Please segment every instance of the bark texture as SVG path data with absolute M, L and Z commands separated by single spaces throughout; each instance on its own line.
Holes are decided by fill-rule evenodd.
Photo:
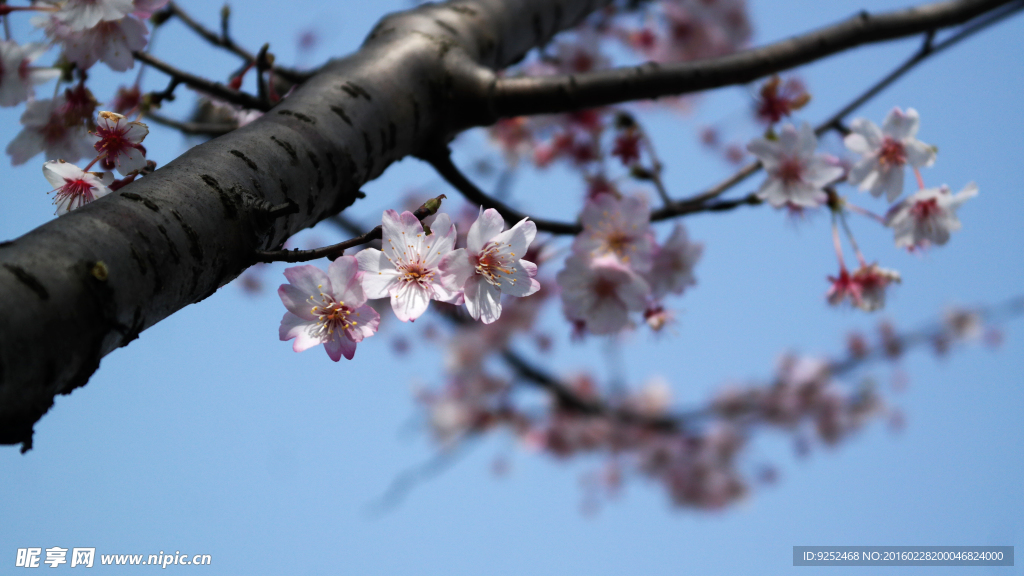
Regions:
M 459 130 L 482 122 L 480 106 L 464 107 L 465 99 L 480 103 L 494 78 L 490 71 L 508 66 L 564 28 L 572 26 L 610 0 L 460 0 L 395 14 L 382 19 L 356 54 L 331 62 L 287 99 L 252 124 L 194 148 L 162 168 L 111 195 L 50 222 L 17 239 L 0 244 L 0 432 L 0 442 L 30 448 L 34 423 L 52 406 L 54 398 L 86 383 L 105 355 L 137 338 L 139 333 L 187 305 L 205 299 L 254 263 L 253 250 L 278 248 L 289 236 L 353 204 L 362 184 L 380 175 L 393 161 L 445 144 Z M 267 217 L 268 206 L 294 202 L 299 211 L 281 218 Z

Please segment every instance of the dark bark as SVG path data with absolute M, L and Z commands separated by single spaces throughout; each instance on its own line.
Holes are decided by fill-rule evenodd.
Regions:
M 464 0 L 419 8 L 384 18 L 355 55 L 329 63 L 288 98 L 256 122 L 195 148 L 150 175 L 101 200 L 52 221 L 11 242 L 0 244 L 0 415 L 0 443 L 30 447 L 34 423 L 52 406 L 54 397 L 84 385 L 106 354 L 138 337 L 139 333 L 189 304 L 203 300 L 254 263 L 254 250 L 277 248 L 289 237 L 352 204 L 362 184 L 379 176 L 393 161 L 446 143 L 455 132 L 482 120 L 461 113 L 460 99 L 480 99 L 491 79 L 486 70 L 506 67 L 562 29 L 572 26 L 609 0 Z M 298 213 L 275 219 L 266 216 L 266 208 L 290 201 L 300 206 Z

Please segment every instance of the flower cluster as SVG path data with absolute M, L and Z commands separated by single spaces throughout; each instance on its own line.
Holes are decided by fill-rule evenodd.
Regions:
M 458 231 L 447 214 L 437 214 L 428 232 L 414 213 L 386 210 L 382 219 L 382 249 L 366 248 L 353 257 L 340 257 L 330 265 L 327 276 L 313 266 L 290 267 L 285 273 L 290 284 L 280 286 L 279 295 L 289 311 L 281 323 L 280 340 L 296 339 L 294 349 L 299 352 L 322 342 L 335 362 L 343 355 L 351 360 L 357 342 L 377 331 L 379 315 L 365 305 L 366 300 L 388 298 L 396 317 L 404 322 L 412 322 L 426 312 L 431 300 L 457 305 L 465 304 L 470 317 L 486 324 L 494 323 L 502 314 L 502 295 L 528 297 L 540 290 L 535 263 L 523 259 L 536 234 L 536 225 L 525 218 L 507 231 L 503 219 L 495 209 L 482 210 L 470 228 L 465 247 L 455 248 Z M 371 318 L 356 325 L 353 315 Z M 304 305 L 306 301 L 317 304 L 311 309 Z
M 926 188 L 919 169 L 934 164 L 937 149 L 916 139 L 920 121 L 917 110 L 894 108 L 886 117 L 881 128 L 869 120 L 861 118 L 853 120 L 844 139 L 845 147 L 860 157 L 851 166 L 834 157 L 817 152 L 818 142 L 814 130 L 805 122 L 798 129 L 791 124 L 783 125 L 777 133 L 772 125 L 764 137 L 752 139 L 746 149 L 758 157 L 767 174 L 758 194 L 759 198 L 778 208 L 800 211 L 827 206 L 833 213 L 833 239 L 840 270 L 836 276 L 829 276 L 830 287 L 826 295 L 828 302 L 834 305 L 847 302 L 868 312 L 884 307 L 886 288 L 901 281 L 899 273 L 867 262 L 857 244 L 846 218 L 848 213 L 863 214 L 894 230 L 896 246 L 913 250 L 947 243 L 950 233 L 962 227 L 955 211 L 968 199 L 978 194 L 973 182 L 955 195 L 946 187 Z M 773 124 L 807 101 L 808 95 L 780 95 L 779 78 L 772 78 L 761 89 L 760 117 Z M 844 180 L 877 197 L 884 197 L 893 204 L 884 217 L 875 215 L 839 196 L 834 187 Z M 860 267 L 852 272 L 845 265 L 839 227 L 846 233 Z M 908 166 L 914 171 L 920 190 L 900 200 Z
M 105 195 L 137 177 L 147 167 L 146 152 L 141 143 L 149 130 L 142 122 L 129 120 L 118 112 L 134 113 L 142 102 L 136 81 L 132 107 L 124 107 L 128 92 L 120 93 L 111 106 L 116 112 L 101 112 L 96 116 L 97 100 L 86 85 L 90 67 L 101 61 L 116 71 L 125 71 L 134 66 L 133 52 L 146 47 L 148 31 L 145 20 L 167 4 L 168 0 L 60 0 L 33 3 L 28 6 L 4 6 L 3 18 L 15 12 L 35 12 L 32 23 L 44 32 L 48 42 L 22 45 L 11 39 L 0 41 L 0 106 L 14 106 L 28 101 L 21 118 L 22 130 L 5 148 L 14 165 L 23 164 L 41 152 L 47 157 L 42 172 L 53 187 L 58 214 L 64 214 Z M 34 99 L 34 86 L 57 79 L 53 99 Z M 35 62 L 53 46 L 61 49 L 55 66 L 38 66 Z M 82 169 L 73 163 L 83 158 L 94 158 Z M 126 178 L 118 182 L 112 174 L 115 170 Z M 102 171 L 89 171 L 97 163 Z M 61 91 L 64 81 L 71 85 Z
M 557 274 L 557 281 L 562 290 L 563 311 L 568 319 L 593 334 L 614 334 L 629 326 L 631 313 L 662 309 L 660 299 L 669 294 L 681 294 L 687 287 L 695 284 L 693 269 L 703 252 L 703 245 L 690 242 L 682 224 L 677 224 L 667 241 L 659 247 L 650 224 L 649 208 L 642 198 L 603 193 L 586 201 L 580 218 L 584 231 L 575 238 L 564 269 Z

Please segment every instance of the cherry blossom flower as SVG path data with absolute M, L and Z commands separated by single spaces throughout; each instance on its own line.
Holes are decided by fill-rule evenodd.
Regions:
M 148 30 L 145 23 L 131 16 L 127 16 L 116 20 L 102 21 L 92 27 L 82 30 L 74 30 L 55 16 L 37 22 L 45 28 L 47 35 L 64 45 L 64 54 L 68 61 L 75 64 L 85 71 L 100 60 L 116 71 L 124 71 L 133 67 L 134 63 L 133 51 L 141 50 L 146 46 Z
M 653 297 L 660 298 L 669 293 L 681 294 L 687 286 L 691 286 L 696 284 L 693 268 L 702 255 L 704 247 L 703 243 L 694 243 L 689 241 L 685 228 L 682 224 L 677 223 L 671 235 L 661 247 L 656 249 L 650 271 L 645 277 L 650 286 Z
M 924 247 L 930 244 L 944 245 L 950 237 L 950 233 L 962 227 L 955 211 L 967 200 L 978 194 L 978 187 L 973 183 L 969 183 L 963 190 L 956 194 L 952 194 L 947 186 L 920 190 L 894 206 L 886 216 L 886 225 L 894 229 L 896 246 L 908 248 Z
M 135 8 L 132 0 L 67 0 L 54 16 L 73 31 L 81 31 L 92 28 L 102 21 L 119 20 L 132 12 Z
M 47 158 L 59 158 L 72 163 L 82 157 L 91 156 L 93 152 L 92 141 L 82 121 L 68 123 L 67 100 L 63 94 L 54 99 L 38 100 L 28 103 L 21 117 L 22 130 L 7 146 L 6 153 L 11 156 L 12 165 L 20 165 L 39 153 L 44 151 Z
M 894 270 L 881 268 L 874 264 L 869 265 L 862 265 L 853 275 L 853 281 L 860 286 L 860 302 L 856 305 L 861 309 L 867 311 L 874 311 L 884 307 L 886 290 L 891 283 L 901 283 L 900 274 Z
M 851 275 L 843 266 L 838 277 L 828 277 L 832 285 L 827 294 L 828 302 L 833 305 L 837 305 L 847 300 L 853 305 L 865 311 L 873 311 L 883 308 L 885 303 L 885 291 L 891 283 L 900 283 L 901 278 L 898 272 L 894 270 L 880 268 L 877 264 L 864 264 Z
M 390 297 L 393 310 L 401 321 L 413 321 L 424 313 L 431 299 L 461 305 L 462 296 L 451 275 L 442 273 L 439 266 L 443 258 L 453 250 L 457 230 L 447 214 L 439 214 L 435 217 L 432 234 L 426 235 L 420 222 L 412 212 L 406 211 L 399 215 L 395 210 L 386 210 L 383 215 L 383 251 L 372 248 L 364 249 L 357 254 L 360 270 L 364 272 L 363 283 L 367 296 L 372 299 Z
M 501 294 L 523 297 L 531 295 L 540 290 L 540 284 L 535 278 L 537 270 L 536 264 L 522 259 L 536 235 L 536 225 L 525 218 L 508 230 L 504 230 L 504 219 L 495 209 L 481 210 L 479 217 L 470 228 L 467 238 L 467 246 L 451 252 L 443 258 L 440 264 L 441 272 L 454 276 L 453 283 L 464 291 L 466 308 L 472 317 L 488 325 L 497 320 L 501 312 Z
M 374 309 L 366 304 L 367 299 L 361 284 L 358 263 L 354 257 L 342 256 L 333 261 L 329 266 L 326 274 L 315 266 L 307 265 L 288 268 L 283 273 L 290 283 L 279 286 L 278 293 L 287 310 L 281 322 L 279 336 L 283 342 L 294 338 L 293 351 L 300 352 L 322 343 L 329 357 L 336 362 L 343 356 L 352 360 L 357 344 L 367 337 L 373 336 L 379 327 L 380 316 Z
M 576 237 L 573 243 L 574 252 L 596 258 L 609 254 L 637 272 L 645 272 L 651 268 L 655 243 L 650 227 L 650 216 L 646 201 L 639 197 L 617 197 L 611 194 L 600 194 L 586 202 L 580 218 L 584 231 Z
M 103 155 L 102 165 L 110 169 L 116 168 L 122 175 L 127 175 L 146 167 L 145 148 L 140 144 L 148 134 L 148 128 L 146 124 L 135 121 L 127 121 L 125 117 L 117 113 L 106 111 L 101 111 L 98 116 L 96 131 L 92 134 L 96 139 L 94 146 L 95 150 Z
M 103 173 L 85 172 L 76 165 L 59 160 L 50 160 L 43 165 L 43 175 L 55 189 L 51 191 L 56 193 L 54 203 L 57 207 L 56 214 L 63 215 L 111 192 L 109 186 L 113 180 L 113 175 L 109 173 Z
M 32 62 L 47 51 L 48 47 L 44 44 L 33 43 L 22 46 L 13 41 L 5 40 L 0 42 L 0 105 L 5 107 L 14 106 L 26 100 L 33 95 L 33 86 L 59 77 L 61 73 L 58 68 L 43 68 L 31 66 Z
M 843 169 L 829 163 L 824 155 L 815 154 L 818 140 L 809 124 L 803 123 L 798 131 L 793 125 L 785 125 L 781 130 L 777 141 L 761 138 L 753 139 L 746 148 L 761 160 L 768 175 L 759 192 L 759 197 L 777 208 L 790 204 L 803 207 L 815 207 L 821 204 L 826 197 L 822 188 L 843 175 Z
M 936 155 L 936 149 L 914 138 L 920 125 L 918 111 L 910 107 L 905 113 L 896 107 L 886 116 L 881 129 L 867 119 L 859 118 L 850 122 L 851 133 L 845 137 L 844 144 L 852 151 L 862 155 L 862 159 L 854 165 L 849 174 L 849 182 L 871 192 L 876 197 L 886 194 L 888 201 L 892 202 L 902 194 L 904 182 L 904 167 L 909 164 L 913 169 L 933 165 Z
M 563 311 L 570 320 L 585 322 L 586 328 L 594 334 L 610 334 L 620 331 L 629 324 L 628 313 L 644 311 L 650 290 L 645 280 L 613 256 L 607 256 L 592 260 L 585 255 L 576 254 L 567 258 L 565 268 L 555 277 L 562 290 Z
M 783 83 L 779 76 L 775 75 L 764 84 L 760 89 L 755 111 L 757 118 L 768 124 L 775 124 L 783 118 L 788 116 L 794 111 L 803 108 L 811 99 L 803 83 L 797 78 L 789 78 Z

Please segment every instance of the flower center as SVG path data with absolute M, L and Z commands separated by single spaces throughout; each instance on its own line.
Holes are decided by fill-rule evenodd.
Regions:
M 885 137 L 879 152 L 879 162 L 883 165 L 900 166 L 906 163 L 906 156 L 903 144 L 889 137 Z
M 786 158 L 779 167 L 777 173 L 777 177 L 782 180 L 784 184 L 789 185 L 801 181 L 802 177 L 803 167 L 798 158 Z
M 911 209 L 911 214 L 918 220 L 928 220 L 940 214 L 942 210 L 938 205 L 937 198 L 933 198 L 916 202 Z
M 504 257 L 499 251 L 499 246 L 492 243 L 488 243 L 481 252 L 477 260 L 475 268 L 476 273 L 484 277 L 487 282 L 495 286 L 500 286 L 500 282 L 498 279 L 498 272 L 507 275 L 512 275 L 515 270 L 515 268 L 506 264 Z
M 401 281 L 405 283 L 415 283 L 425 287 L 431 283 L 435 272 L 433 270 L 426 268 L 419 262 L 412 262 L 405 264 L 400 264 L 396 267 L 401 274 Z
M 69 201 L 69 209 L 84 205 L 94 199 L 92 193 L 93 186 L 84 180 L 80 179 L 73 179 L 65 178 L 65 184 L 56 190 L 55 204 L 59 204 L 65 201 Z
M 594 282 L 593 290 L 595 294 L 600 299 L 615 298 L 617 295 L 616 284 L 613 282 L 605 278 L 599 278 Z
M 309 301 L 314 305 L 310 312 L 317 317 L 317 324 L 310 327 L 310 335 L 325 341 L 333 340 L 335 330 L 344 330 L 358 325 L 358 321 L 349 318 L 356 313 L 351 307 L 346 306 L 343 301 L 336 301 L 331 295 L 320 292 L 319 296 L 310 296 Z

